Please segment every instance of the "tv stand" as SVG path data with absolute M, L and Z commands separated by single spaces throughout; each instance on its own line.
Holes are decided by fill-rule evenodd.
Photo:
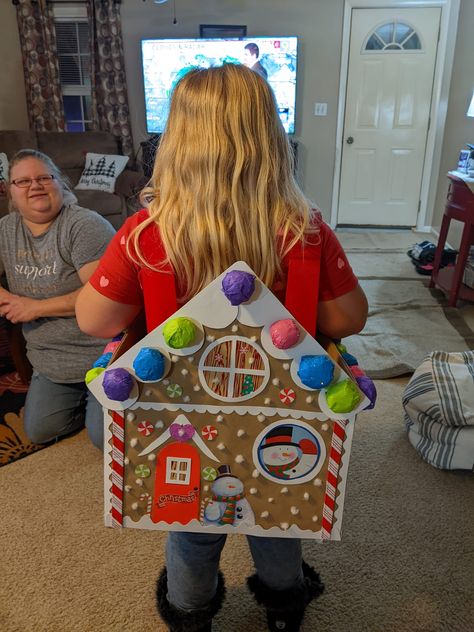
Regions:
M 153 134 L 146 140 L 140 143 L 140 145 L 142 152 L 142 169 L 144 174 L 146 178 L 151 178 L 153 170 L 155 155 L 158 146 L 161 138 L 161 134 Z

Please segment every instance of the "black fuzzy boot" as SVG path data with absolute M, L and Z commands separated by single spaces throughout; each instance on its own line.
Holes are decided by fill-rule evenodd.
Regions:
M 310 601 L 318 597 L 324 590 L 324 585 L 321 581 L 318 573 L 311 567 L 303 561 L 302 566 L 304 578 L 304 584 L 285 590 L 272 590 L 262 583 L 257 574 L 253 575 L 246 580 L 250 590 L 259 604 L 265 606 L 267 615 L 267 621 L 270 632 L 299 632 L 306 607 Z
M 158 610 L 164 622 L 168 625 L 170 632 L 211 632 L 212 628 L 212 619 L 221 607 L 225 594 L 224 578 L 221 572 L 218 573 L 218 581 L 216 593 L 207 606 L 191 611 L 183 611 L 170 604 L 167 598 L 167 571 L 165 566 L 160 574 L 157 583 L 156 594 Z

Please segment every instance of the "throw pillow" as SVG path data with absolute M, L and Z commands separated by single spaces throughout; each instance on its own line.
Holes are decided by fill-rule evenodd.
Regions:
M 0 196 L 4 196 L 6 193 L 6 185 L 8 180 L 9 172 L 9 167 L 7 155 L 4 153 L 0 152 Z
M 9 171 L 9 164 L 7 156 L 5 153 L 0 152 L 0 181 L 4 181 L 6 182 L 8 181 Z
M 87 153 L 86 156 L 85 168 L 78 183 L 75 188 L 79 190 L 98 190 L 113 193 L 115 188 L 115 183 L 118 176 L 124 169 L 129 159 L 127 156 L 115 155 L 108 155 L 92 153 Z

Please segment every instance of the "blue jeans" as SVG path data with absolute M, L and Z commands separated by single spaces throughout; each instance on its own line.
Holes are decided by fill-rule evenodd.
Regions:
M 24 410 L 24 427 L 27 437 L 34 443 L 40 444 L 48 442 L 81 429 L 85 425 L 92 443 L 101 450 L 103 449 L 103 412 L 102 407 L 99 403 L 89 392 L 84 382 L 76 383 L 55 383 L 34 370 L 26 399 Z
M 181 610 L 192 610 L 206 606 L 214 595 L 217 587 L 217 574 L 221 552 L 226 541 L 226 534 L 207 534 L 183 532 L 170 532 L 167 539 L 166 550 L 168 593 L 167 598 L 172 605 Z M 258 576 L 269 589 L 284 590 L 303 584 L 301 540 L 295 539 L 247 536 L 248 543 Z

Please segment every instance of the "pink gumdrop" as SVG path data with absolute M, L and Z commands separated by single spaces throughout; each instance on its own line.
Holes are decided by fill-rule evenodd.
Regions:
M 360 377 L 365 375 L 364 371 L 358 365 L 354 365 L 349 367 L 351 372 L 354 377 Z
M 270 327 L 270 333 L 273 345 L 279 349 L 286 349 L 295 345 L 298 341 L 300 337 L 300 331 L 297 325 L 293 319 L 283 319 L 273 323 Z
M 103 352 L 103 353 L 107 353 L 111 352 L 114 353 L 114 352 L 118 347 L 121 343 L 121 341 L 112 341 L 107 344 Z

